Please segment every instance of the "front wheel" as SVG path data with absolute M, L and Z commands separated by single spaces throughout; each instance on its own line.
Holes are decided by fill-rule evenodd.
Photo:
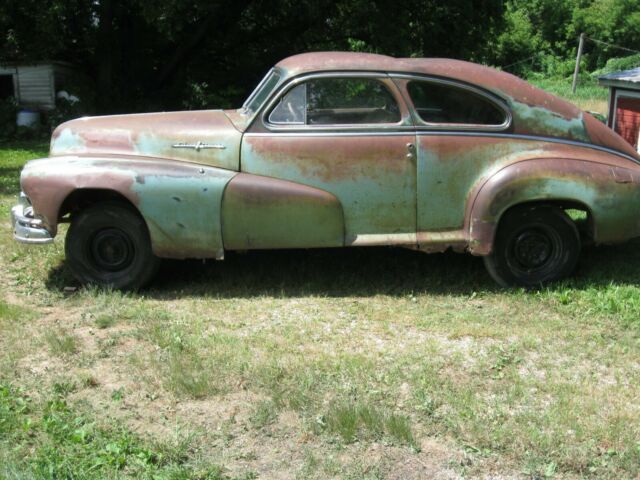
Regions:
M 502 286 L 511 286 L 534 287 L 566 277 L 574 271 L 580 252 L 580 237 L 575 224 L 562 209 L 550 206 L 523 206 L 509 210 L 500 222 L 497 230 L 492 253 L 484 258 L 485 266 L 492 277 Z
M 68 267 L 75 278 L 83 284 L 90 284 L 124 290 L 136 290 L 149 282 L 157 270 L 160 260 L 153 255 L 147 227 L 143 219 L 132 209 L 124 204 L 116 202 L 105 202 L 88 207 L 73 218 L 66 237 L 65 250 Z

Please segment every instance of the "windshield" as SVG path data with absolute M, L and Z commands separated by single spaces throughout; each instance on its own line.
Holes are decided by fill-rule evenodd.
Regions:
M 247 113 L 256 112 L 268 97 L 270 94 L 279 83 L 281 79 L 281 74 L 279 70 L 273 67 L 266 75 L 245 102 L 242 107 Z

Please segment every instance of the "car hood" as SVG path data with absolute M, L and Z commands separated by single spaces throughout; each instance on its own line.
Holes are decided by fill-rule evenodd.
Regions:
M 238 170 L 241 134 L 223 111 L 218 110 L 169 112 L 80 118 L 64 123 L 57 127 L 52 136 L 50 152 L 50 156 L 77 155 L 87 156 L 104 155 L 130 156 L 177 160 L 204 164 L 232 170 Z

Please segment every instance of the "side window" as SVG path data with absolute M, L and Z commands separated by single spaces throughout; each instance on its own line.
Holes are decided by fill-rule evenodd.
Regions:
M 506 116 L 503 110 L 498 107 L 488 99 L 472 91 L 460 87 L 432 82 L 420 81 L 411 81 L 408 85 L 408 93 L 420 118 L 426 123 L 495 126 L 501 126 L 506 120 Z
M 392 95 L 384 84 L 374 78 L 320 78 L 311 80 L 295 87 L 286 93 L 271 112 L 269 116 L 269 122 L 274 124 L 303 125 L 348 125 L 398 123 L 401 118 L 398 105 Z

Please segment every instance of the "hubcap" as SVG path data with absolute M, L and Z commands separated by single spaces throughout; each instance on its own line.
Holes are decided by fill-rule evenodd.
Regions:
M 533 269 L 541 267 L 548 261 L 551 256 L 553 251 L 553 247 L 551 239 L 543 232 L 535 230 L 526 230 L 517 236 L 514 243 L 514 254 L 516 259 L 524 268 Z
M 132 262 L 133 258 L 134 248 L 129 236 L 119 229 L 111 228 L 101 230 L 94 235 L 90 243 L 90 252 L 92 259 L 97 267 L 102 270 L 113 272 L 122 270 L 128 267 Z

